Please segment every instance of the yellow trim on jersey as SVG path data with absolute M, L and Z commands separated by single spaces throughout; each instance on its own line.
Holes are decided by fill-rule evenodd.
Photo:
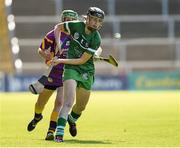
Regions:
M 43 38 L 42 45 L 42 49 L 45 49 L 45 40 Z
M 45 38 L 46 40 L 52 44 L 54 42 L 46 37 Z

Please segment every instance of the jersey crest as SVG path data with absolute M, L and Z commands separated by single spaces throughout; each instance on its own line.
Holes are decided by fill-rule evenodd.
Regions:
M 76 32 L 74 34 L 74 39 L 77 39 L 75 40 L 79 39 L 79 34 L 80 33 Z
M 81 48 L 87 49 L 89 44 L 88 43 L 85 37 L 81 34 L 77 32 L 75 32 L 73 36 L 73 40 L 74 39 L 76 43 L 78 43 Z

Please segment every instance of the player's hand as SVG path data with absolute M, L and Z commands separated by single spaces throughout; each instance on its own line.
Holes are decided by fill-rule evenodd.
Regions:
M 98 61 L 99 57 L 99 55 L 94 55 L 93 57 L 94 61 Z
M 51 65 L 57 65 L 61 63 L 61 59 L 59 58 L 52 58 L 54 59 L 50 60 Z
M 47 66 L 51 66 L 51 60 L 46 60 L 45 63 Z
M 48 65 L 46 66 L 50 66 L 53 65 L 54 67 L 53 60 L 58 59 L 58 57 L 56 56 L 50 59 L 51 60 L 46 60 L 46 62 L 44 62 Z
M 46 50 L 44 53 L 45 55 L 45 59 L 48 61 L 52 59 L 52 56 L 50 50 Z

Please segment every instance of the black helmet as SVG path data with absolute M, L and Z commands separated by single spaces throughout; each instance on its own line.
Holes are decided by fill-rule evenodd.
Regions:
M 87 12 L 87 15 L 94 16 L 99 18 L 104 19 L 105 14 L 104 11 L 103 12 L 100 8 L 96 7 L 90 7 Z

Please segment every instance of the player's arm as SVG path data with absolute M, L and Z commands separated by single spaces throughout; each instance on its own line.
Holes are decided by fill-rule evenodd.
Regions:
M 82 56 L 80 58 L 74 59 L 54 59 L 52 60 L 52 64 L 56 65 L 61 63 L 65 64 L 76 65 L 81 65 L 85 63 L 90 59 L 92 55 L 86 52 L 84 52 Z
M 95 53 L 94 51 L 94 57 L 93 55 L 94 59 L 99 58 L 102 52 L 102 49 L 100 45 L 101 45 L 101 37 L 99 33 L 97 33 L 93 41 L 94 44 L 92 45 L 92 49 L 96 49 Z
M 40 47 L 38 48 L 38 52 L 41 57 L 46 61 L 48 61 L 52 59 L 54 55 L 53 51 L 51 51 L 51 47 L 52 47 L 54 43 L 54 39 L 52 35 L 53 33 L 51 30 L 50 32 L 46 34 L 46 35 L 42 41 Z
M 52 59 L 50 58 L 52 58 L 51 53 L 49 49 L 45 50 L 43 50 L 40 48 L 39 47 L 38 52 L 39 54 L 43 59 L 48 61 Z
M 67 34 L 70 34 L 65 30 L 64 23 L 60 23 L 56 25 L 54 29 L 55 40 L 59 49 L 61 49 L 61 41 L 60 40 L 61 36 L 61 32 L 63 32 Z

